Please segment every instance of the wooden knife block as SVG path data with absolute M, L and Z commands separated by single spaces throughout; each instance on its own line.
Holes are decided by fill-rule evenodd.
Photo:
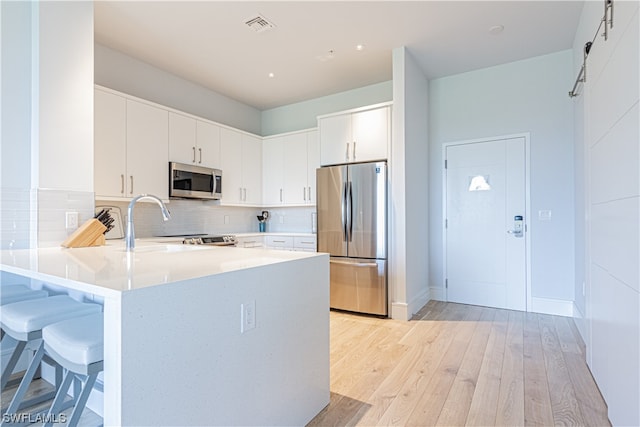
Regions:
M 66 239 L 61 245 L 61 246 L 69 248 L 75 248 L 105 245 L 105 239 L 104 232 L 106 231 L 106 227 L 101 222 L 94 218 L 87 221 L 83 224 Z

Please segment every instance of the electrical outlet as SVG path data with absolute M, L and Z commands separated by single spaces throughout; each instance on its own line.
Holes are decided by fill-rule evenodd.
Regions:
M 224 224 L 229 224 L 230 219 L 229 215 L 224 215 Z
M 241 333 L 245 333 L 247 331 L 255 328 L 256 326 L 255 300 L 245 303 L 241 304 Z
M 78 228 L 79 218 L 78 212 L 66 212 L 65 223 L 66 229 L 76 229 Z

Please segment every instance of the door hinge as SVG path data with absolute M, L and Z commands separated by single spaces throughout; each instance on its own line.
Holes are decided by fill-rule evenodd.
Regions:
M 448 165 L 447 159 L 445 159 L 444 162 L 444 168 L 447 169 Z
M 448 289 L 448 279 L 445 279 L 445 288 Z

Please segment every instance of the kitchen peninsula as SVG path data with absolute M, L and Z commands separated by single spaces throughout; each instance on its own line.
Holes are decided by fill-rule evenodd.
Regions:
M 329 262 L 327 254 L 155 243 L 140 244 L 129 254 L 120 242 L 100 247 L 72 249 L 50 248 L 2 251 L 0 270 L 33 279 L 32 284 L 53 285 L 104 302 L 105 330 L 104 425 L 305 425 L 329 402 Z

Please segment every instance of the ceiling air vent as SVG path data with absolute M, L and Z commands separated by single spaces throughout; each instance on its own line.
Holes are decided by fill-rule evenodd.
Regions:
M 271 29 L 276 27 L 275 25 L 267 20 L 264 16 L 258 14 L 247 19 L 245 19 L 245 23 L 248 27 L 252 29 L 257 33 L 263 32 Z

